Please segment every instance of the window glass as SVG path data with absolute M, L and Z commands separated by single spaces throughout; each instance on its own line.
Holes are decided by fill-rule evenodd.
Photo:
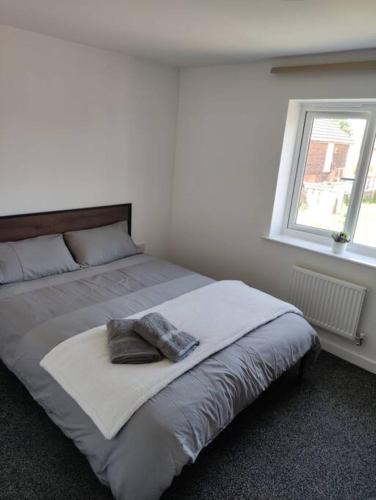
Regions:
M 307 157 L 305 162 L 303 180 L 299 197 L 296 220 L 297 224 L 325 230 L 336 231 L 343 230 L 349 206 L 350 197 L 356 173 L 367 120 L 363 118 L 314 118 L 309 140 Z
M 359 244 L 376 247 L 376 145 L 374 145 L 373 151 L 366 181 L 363 193 L 362 201 L 358 219 L 354 238 L 354 242 Z

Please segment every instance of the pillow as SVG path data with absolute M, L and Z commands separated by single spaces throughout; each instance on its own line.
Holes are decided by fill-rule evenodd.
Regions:
M 64 234 L 65 240 L 76 261 L 83 265 L 99 265 L 107 263 L 136 254 L 140 252 L 128 234 L 127 222 L 125 221 L 113 224 L 96 228 L 84 230 L 68 232 Z
M 62 273 L 79 269 L 80 267 L 73 259 L 69 251 L 64 242 L 62 235 L 48 235 L 12 242 L 0 243 L 0 284 L 31 280 L 54 274 Z

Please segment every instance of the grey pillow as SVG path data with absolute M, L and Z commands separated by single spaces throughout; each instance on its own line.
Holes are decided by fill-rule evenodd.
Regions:
M 0 243 L 0 284 L 31 280 L 50 275 L 76 270 L 80 267 L 73 259 L 69 251 L 64 242 L 62 235 L 48 235 L 12 242 Z
M 84 230 L 68 232 L 64 234 L 65 240 L 76 261 L 83 265 L 100 265 L 139 253 L 141 253 L 128 234 L 127 222 L 125 221 L 113 224 L 96 228 Z

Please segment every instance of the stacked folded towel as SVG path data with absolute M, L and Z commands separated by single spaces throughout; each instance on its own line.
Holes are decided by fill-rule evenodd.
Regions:
M 188 333 L 178 329 L 164 317 L 158 313 L 150 313 L 138 320 L 125 319 L 121 320 L 111 320 L 107 325 L 109 335 L 108 340 L 110 355 L 112 363 L 147 363 L 161 360 L 163 355 L 171 361 L 176 362 L 182 360 L 192 352 L 199 344 L 199 340 Z
M 110 353 L 111 362 L 116 364 L 129 363 L 134 364 L 160 361 L 163 357 L 160 351 L 144 340 L 134 331 L 134 326 L 135 320 L 127 319 L 113 319 L 107 323 L 108 337 L 108 345 Z
M 178 329 L 159 313 L 149 313 L 142 318 L 136 321 L 134 326 L 135 330 L 143 339 L 159 349 L 170 361 L 177 362 L 184 358 L 194 349 L 199 345 L 199 340 L 188 333 Z

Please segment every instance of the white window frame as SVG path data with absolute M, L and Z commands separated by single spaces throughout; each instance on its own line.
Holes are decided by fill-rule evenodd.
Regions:
M 358 166 L 350 197 L 350 203 L 347 214 L 344 230 L 350 234 L 351 240 L 348 247 L 349 251 L 376 258 L 376 248 L 355 243 L 353 239 L 362 201 L 363 193 L 366 182 L 374 144 L 376 140 L 376 101 L 311 101 L 306 101 L 301 103 L 289 181 L 284 212 L 282 222 L 282 234 L 295 238 L 327 245 L 330 241 L 331 231 L 296 224 L 299 199 L 304 175 L 313 122 L 315 118 L 323 117 L 328 118 L 344 117 L 349 118 L 365 118 L 367 122 L 360 152 Z

